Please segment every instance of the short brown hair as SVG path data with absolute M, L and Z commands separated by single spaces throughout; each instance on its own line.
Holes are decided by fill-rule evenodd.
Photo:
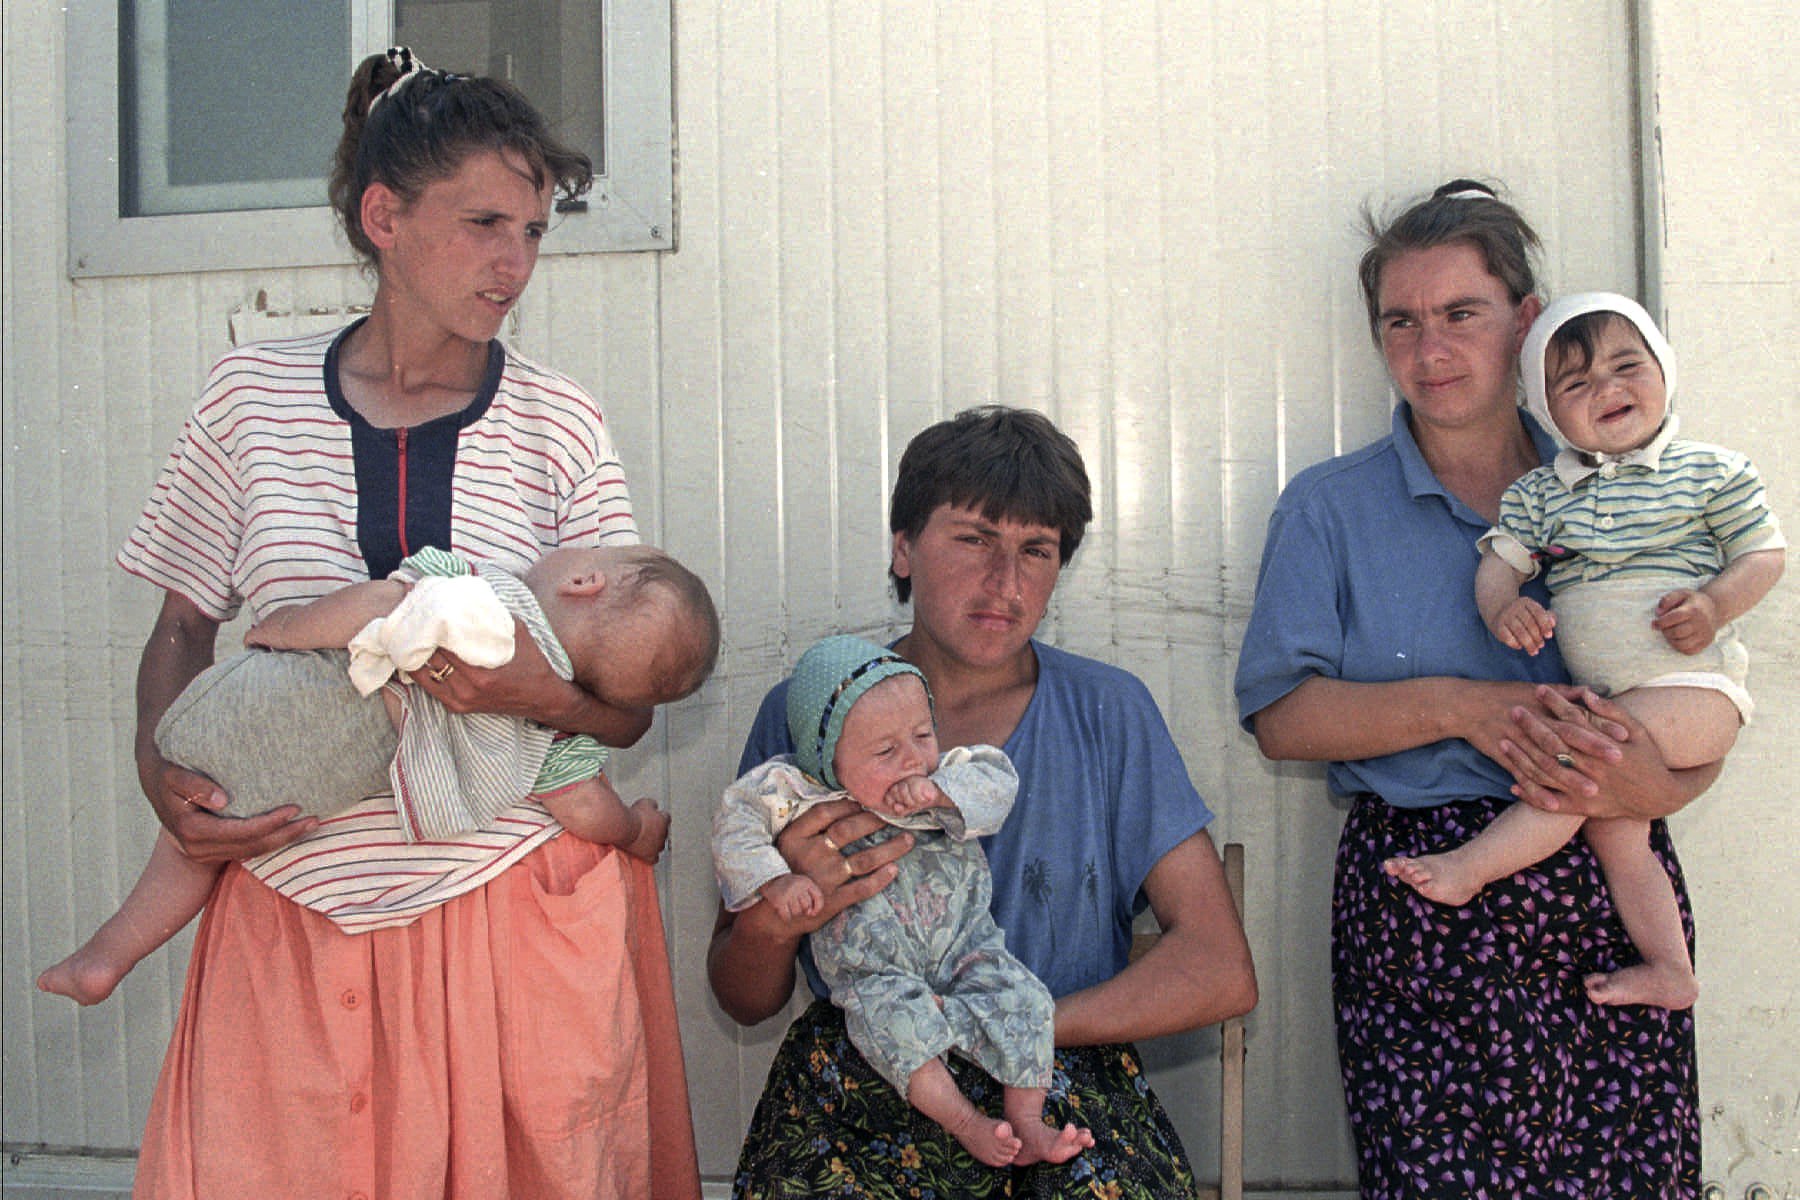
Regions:
M 890 509 L 890 531 L 916 538 L 940 505 L 949 504 L 976 510 L 987 520 L 1009 519 L 1057 529 L 1061 564 L 1066 564 L 1077 550 L 1092 515 L 1090 486 L 1078 446 L 1041 412 L 990 404 L 968 409 L 915 435 L 901 457 Z M 911 580 L 892 575 L 899 599 L 904 603 L 910 599 Z

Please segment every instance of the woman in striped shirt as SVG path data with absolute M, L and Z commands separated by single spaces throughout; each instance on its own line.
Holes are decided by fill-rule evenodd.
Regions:
M 540 805 L 517 803 L 479 831 L 410 844 L 398 832 L 392 797 L 376 797 L 332 819 L 301 818 L 292 806 L 241 821 L 215 815 L 214 784 L 163 760 L 152 734 L 169 702 L 212 661 L 217 628 L 247 603 L 256 617 L 389 572 L 427 545 L 519 572 L 552 548 L 638 541 L 623 472 L 596 402 L 569 379 L 522 358 L 495 337 L 531 277 L 554 195 L 575 196 L 591 184 L 591 169 L 508 84 L 433 72 L 397 50 L 365 61 L 351 81 L 330 195 L 350 241 L 377 279 L 371 315 L 334 333 L 236 348 L 216 364 L 119 562 L 166 591 L 138 676 L 139 776 L 163 824 L 193 859 L 228 863 L 197 934 L 176 1032 L 156 1088 L 140 1158 L 136 1192 L 150 1197 L 698 1195 L 698 1181 L 668 966 L 650 866 L 562 832 Z M 453 711 L 505 712 L 626 746 L 648 727 L 648 710 L 610 708 L 556 674 L 527 637 L 510 665 L 483 671 L 438 651 L 419 685 Z

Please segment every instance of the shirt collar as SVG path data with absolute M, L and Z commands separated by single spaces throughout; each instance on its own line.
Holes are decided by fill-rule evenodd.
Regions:
M 1623 467 L 1641 467 L 1650 471 L 1658 470 L 1661 454 L 1678 431 L 1678 417 L 1671 412 L 1655 437 L 1643 446 L 1619 455 L 1584 452 L 1571 447 L 1563 449 L 1555 456 L 1554 467 L 1559 480 L 1569 488 L 1597 473 L 1612 474 Z
M 1436 477 L 1424 458 L 1410 427 L 1410 409 L 1407 401 L 1402 400 L 1396 404 L 1392 417 L 1392 439 L 1409 493 L 1415 499 L 1431 495 L 1442 496 L 1454 506 L 1462 507 L 1462 502 L 1450 494 Z M 1557 455 L 1556 439 L 1544 429 L 1528 410 L 1521 408 L 1517 412 L 1533 443 L 1540 463 L 1551 462 Z

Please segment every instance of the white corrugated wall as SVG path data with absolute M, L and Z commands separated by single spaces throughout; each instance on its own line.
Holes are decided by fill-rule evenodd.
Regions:
M 512 336 L 602 395 L 631 475 L 643 528 L 713 583 L 727 626 L 719 674 L 702 695 L 667 710 L 621 771 L 621 791 L 664 796 L 676 818 L 662 876 L 704 1172 L 727 1174 L 782 1023 L 740 1032 L 710 1004 L 703 971 L 715 900 L 705 845 L 711 810 L 759 698 L 809 640 L 831 630 L 894 632 L 904 616 L 886 589 L 885 490 L 905 439 L 938 416 L 987 400 L 1045 408 L 1081 443 L 1097 487 L 1097 520 L 1044 626 L 1047 638 L 1137 670 L 1162 702 L 1196 783 L 1221 814 L 1216 837 L 1248 843 L 1250 926 L 1264 998 L 1250 1025 L 1249 1175 L 1267 1184 L 1345 1183 L 1352 1175 L 1337 1088 L 1325 979 L 1326 892 L 1338 816 L 1313 770 L 1269 767 L 1236 727 L 1229 683 L 1269 505 L 1298 468 L 1385 431 L 1389 400 L 1353 285 L 1359 203 L 1414 194 L 1456 173 L 1503 178 L 1547 240 L 1550 285 L 1639 288 L 1641 240 L 1634 8 L 1622 0 L 1577 3 L 1079 2 L 1072 0 L 680 0 L 676 4 L 679 252 L 544 260 Z M 334 318 L 367 296 L 350 268 L 70 282 L 64 274 L 61 18 L 16 4 L 5 9 L 6 190 L 4 748 L 5 1142 L 118 1151 L 134 1145 L 180 989 L 186 942 L 146 963 L 109 1003 L 85 1012 L 31 991 L 31 975 L 99 921 L 129 886 L 154 830 L 130 760 L 133 671 L 156 597 L 109 564 L 208 361 L 231 341 Z M 1213 1158 L 1217 1038 L 1205 1032 L 1149 1046 L 1159 1085 L 1202 1164 Z M 1712 908 L 1713 933 L 1773 927 L 1769 913 Z

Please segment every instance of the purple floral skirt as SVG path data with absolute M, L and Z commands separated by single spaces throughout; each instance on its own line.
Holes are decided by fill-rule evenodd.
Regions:
M 1490 886 L 1462 909 L 1434 904 L 1380 871 L 1383 858 L 1451 849 L 1484 828 L 1510 801 L 1484 798 L 1420 810 L 1399 809 L 1367 794 L 1355 800 L 1339 845 L 1333 904 L 1332 966 L 1339 1050 L 1363 1198 L 1385 1200 L 1449 1197 L 1498 1200 L 1580 1197 L 1691 1198 L 1699 1193 L 1700 1148 L 1693 1014 L 1646 1007 L 1603 1008 L 1585 998 L 1582 978 L 1638 960 L 1606 893 L 1597 862 L 1581 837 L 1536 867 Z M 1652 827 L 1651 846 L 1672 877 L 1691 947 L 1694 933 L 1686 891 L 1666 828 L 1658 821 Z

